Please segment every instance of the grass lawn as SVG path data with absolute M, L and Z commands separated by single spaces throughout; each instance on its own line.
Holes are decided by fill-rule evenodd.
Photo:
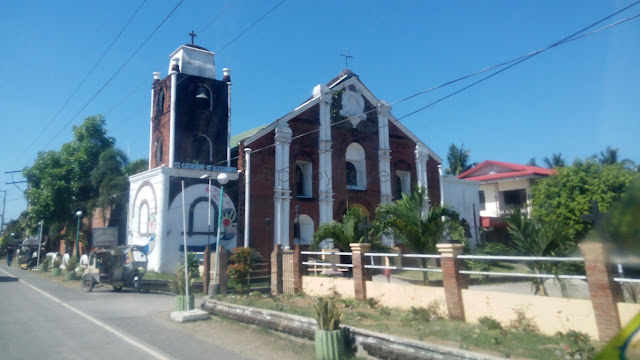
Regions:
M 393 309 L 378 305 L 375 298 L 363 303 L 351 299 L 340 299 L 344 313 L 342 323 L 357 327 L 440 344 L 507 357 L 522 359 L 564 359 L 566 354 L 565 345 L 569 342 L 558 336 L 550 337 L 536 332 L 517 330 L 508 324 L 501 324 L 504 330 L 491 330 L 484 326 L 446 320 L 429 308 L 416 308 L 408 310 Z M 270 296 L 255 292 L 248 295 L 220 295 L 213 297 L 222 301 L 310 317 L 314 317 L 314 298 L 305 296 Z M 524 328 L 526 324 L 526 318 L 513 323 L 513 327 Z

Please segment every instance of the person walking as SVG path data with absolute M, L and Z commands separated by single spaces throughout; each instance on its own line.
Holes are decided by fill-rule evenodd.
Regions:
M 11 267 L 11 263 L 12 263 L 14 249 L 12 245 L 8 245 L 7 250 L 7 263 L 8 267 Z

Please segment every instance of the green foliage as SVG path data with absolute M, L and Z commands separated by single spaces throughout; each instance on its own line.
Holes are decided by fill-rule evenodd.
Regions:
M 68 261 L 67 264 L 66 268 L 68 272 L 74 272 L 77 266 L 77 260 L 75 256 L 71 256 Z
M 342 96 L 346 90 L 343 89 L 332 93 L 332 102 L 330 108 L 331 115 L 331 119 L 332 123 L 340 122 L 348 118 L 340 114 L 340 112 L 342 109 Z
M 543 223 L 535 220 L 522 213 L 520 209 L 515 209 L 506 216 L 505 220 L 508 225 L 508 232 L 511 238 L 512 246 L 516 255 L 525 256 L 548 257 L 559 257 L 568 255 L 575 247 L 575 243 L 562 238 L 562 234 L 558 226 L 553 223 Z M 531 273 L 540 274 L 565 274 L 575 272 L 577 266 L 561 262 L 527 261 L 525 264 L 529 269 Z M 531 283 L 535 293 L 544 296 L 548 295 L 544 282 L 545 278 L 532 278 Z M 572 289 L 569 283 L 563 279 L 557 277 L 553 280 L 559 284 L 563 296 L 568 296 Z
M 614 242 L 619 249 L 627 253 L 636 254 L 640 254 L 640 225 L 638 218 L 638 214 L 640 214 L 640 176 L 635 176 L 627 191 L 621 197 L 618 202 L 614 204 L 610 211 L 604 216 L 602 232 L 604 236 L 609 240 Z
M 565 333 L 558 332 L 556 336 L 561 338 L 565 345 L 566 354 L 572 359 L 593 359 L 595 356 L 595 349 L 588 334 L 574 330 L 570 330 Z
M 62 256 L 58 256 L 53 262 L 53 268 L 59 268 L 61 266 L 62 260 Z
M 178 271 L 176 275 L 176 281 L 174 290 L 180 295 L 186 295 L 186 291 L 185 280 L 189 281 L 188 282 L 189 294 L 192 294 L 192 287 L 195 280 L 199 275 L 199 262 L 194 253 L 188 251 L 187 256 L 187 279 L 185 277 L 184 257 L 182 257 L 178 264 Z
M 371 308 L 375 308 L 379 306 L 381 299 L 377 298 L 367 298 L 366 302 L 369 306 Z
M 551 158 L 545 157 L 543 160 L 545 164 L 548 168 L 559 168 L 564 167 L 566 166 L 566 162 L 562 156 L 562 153 L 554 153 Z
M 472 168 L 478 164 L 476 163 L 469 163 L 470 154 L 470 150 L 464 148 L 464 144 L 458 147 L 452 143 L 449 148 L 447 159 L 449 166 L 445 171 L 445 175 L 457 176 L 466 171 Z
M 524 309 L 518 308 L 513 309 L 516 316 L 513 320 L 509 323 L 508 328 L 512 330 L 525 332 L 538 333 L 539 329 L 534 319 L 526 316 Z
M 440 241 L 447 226 L 460 226 L 457 222 L 458 214 L 447 207 L 432 206 L 429 211 L 425 211 L 427 203 L 426 188 L 413 187 L 411 194 L 403 194 L 402 198 L 392 203 L 381 204 L 376 210 L 376 218 L 373 225 L 374 233 L 394 236 L 396 240 L 405 244 L 412 252 L 420 254 L 432 254 L 437 253 L 436 244 Z M 451 236 L 462 237 L 455 240 L 465 240 L 464 231 L 456 231 Z M 427 273 L 423 272 L 424 282 L 428 283 Z M 426 259 L 421 259 L 423 267 L 426 267 Z M 447 220 L 443 221 L 444 216 Z
M 319 329 L 324 330 L 338 330 L 343 313 L 336 298 L 332 297 L 319 297 L 314 304 L 316 319 Z
M 376 236 L 370 231 L 366 234 L 362 226 L 366 219 L 362 210 L 356 207 L 351 207 L 342 216 L 341 222 L 337 222 L 333 221 L 329 223 L 320 226 L 314 235 L 314 241 L 311 245 L 311 249 L 318 249 L 321 242 L 327 239 L 333 239 L 333 245 L 341 251 L 349 252 L 351 249 L 349 244 L 354 243 L 362 243 L 368 240 L 371 245 L 371 249 L 375 251 L 387 251 L 389 248 L 383 245 L 380 237 Z
M 558 169 L 558 173 L 542 180 L 538 185 L 533 187 L 533 211 L 534 217 L 545 223 L 556 223 L 563 238 L 575 241 L 582 239 L 592 227 L 592 222 L 583 220 L 581 216 L 591 212 L 590 203 L 593 199 L 597 201 L 601 212 L 607 212 L 615 201 L 619 199 L 622 194 L 628 187 L 636 173 L 619 164 L 603 166 L 592 160 L 577 161 L 571 166 Z
M 479 318 L 478 317 L 478 321 L 479 325 L 486 329 L 491 331 L 494 330 L 503 330 L 502 324 L 497 320 L 492 317 L 488 316 L 483 316 Z
M 255 261 L 256 253 L 252 248 L 237 247 L 233 251 L 229 259 L 231 264 L 228 268 L 227 272 L 232 280 L 236 283 L 236 288 L 239 293 L 244 293 L 249 284 L 249 277 L 253 269 L 252 265 Z

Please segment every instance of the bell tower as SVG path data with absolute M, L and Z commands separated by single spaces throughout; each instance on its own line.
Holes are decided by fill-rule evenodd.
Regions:
M 231 82 L 228 69 L 224 69 L 223 80 L 217 80 L 213 52 L 194 44 L 181 45 L 170 56 L 169 75 L 160 80 L 160 73 L 155 72 L 152 89 L 149 157 L 149 169 L 164 166 L 172 168 L 199 169 L 211 168 L 211 166 L 229 166 L 230 106 L 230 94 Z

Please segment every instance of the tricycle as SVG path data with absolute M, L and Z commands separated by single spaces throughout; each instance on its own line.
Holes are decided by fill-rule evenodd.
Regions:
M 142 291 L 142 278 L 146 271 L 147 267 L 147 257 L 142 246 L 120 246 L 118 247 L 94 250 L 88 255 L 88 264 L 82 266 L 85 267 L 82 280 L 82 287 L 85 292 L 90 292 L 96 286 L 111 285 L 116 292 L 121 291 L 123 287 L 128 287 L 133 288 L 139 292 Z

